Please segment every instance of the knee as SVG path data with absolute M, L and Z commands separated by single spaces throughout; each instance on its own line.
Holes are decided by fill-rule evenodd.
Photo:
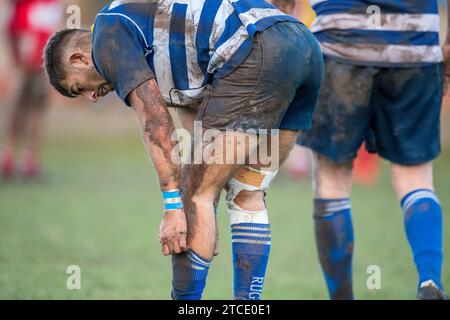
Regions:
M 184 208 L 189 230 L 190 230 L 197 220 L 199 215 L 202 215 L 202 213 L 207 213 L 214 212 L 214 203 L 216 195 L 213 188 L 205 187 L 195 187 L 192 185 L 188 185 L 182 184 L 182 197 Z
M 187 239 L 188 245 L 192 245 L 192 241 L 200 239 L 202 249 L 196 249 L 202 250 L 206 247 L 206 251 L 200 251 L 205 257 L 209 257 L 209 252 L 211 249 L 215 239 L 216 229 L 215 225 L 214 202 L 215 197 L 213 192 L 206 190 L 203 191 L 199 190 L 195 190 L 191 192 L 183 192 L 183 201 L 187 227 Z
M 391 181 L 394 188 L 397 194 L 400 199 L 405 195 L 410 192 L 414 190 L 421 189 L 428 189 L 433 190 L 433 177 L 432 162 L 428 162 L 423 164 L 410 166 L 403 165 L 397 164 L 391 164 Z
M 265 203 L 264 199 L 270 183 L 276 175 L 277 172 L 260 170 L 248 167 L 241 167 L 230 180 L 227 187 L 227 193 L 226 202 L 230 211 L 235 209 L 247 211 L 261 211 L 265 210 Z
M 345 198 L 350 196 L 352 184 L 352 174 L 353 162 L 349 161 L 344 163 L 337 163 L 332 161 L 321 155 L 315 154 L 313 164 L 314 169 L 313 172 L 313 185 L 316 198 Z
M 261 191 L 255 191 L 241 190 L 234 199 L 234 203 L 241 208 L 245 210 L 253 211 L 257 211 L 264 210 L 265 208 L 264 197 L 264 193 Z
M 183 198 L 183 202 L 186 208 L 187 207 L 202 207 L 202 208 L 210 206 L 213 207 L 215 202 L 216 194 L 212 191 L 214 190 L 207 189 L 205 190 L 197 190 L 184 192 Z
M 197 172 L 192 169 L 188 168 L 183 168 L 182 179 L 181 177 L 182 185 L 181 184 L 183 203 L 188 206 L 192 204 L 202 205 L 203 204 L 212 204 L 215 200 L 220 191 L 212 184 L 204 181 L 200 178 L 198 178 L 202 176 L 200 172 Z

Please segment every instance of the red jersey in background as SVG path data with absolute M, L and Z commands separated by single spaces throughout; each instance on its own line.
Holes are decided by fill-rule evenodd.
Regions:
M 10 2 L 12 6 L 11 15 L 8 26 L 8 30 L 12 45 L 14 58 L 20 66 L 29 70 L 36 71 L 40 70 L 42 66 L 42 53 L 48 38 L 59 28 L 63 12 L 63 7 L 59 0 L 16 0 Z

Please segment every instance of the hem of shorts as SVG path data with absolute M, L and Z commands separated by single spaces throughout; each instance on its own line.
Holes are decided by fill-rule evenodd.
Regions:
M 378 154 L 382 158 L 393 163 L 408 166 L 420 165 L 434 160 L 441 154 L 441 150 L 435 152 L 423 157 L 412 159 L 404 159 L 400 157 L 396 157 L 389 154 L 385 152 L 376 150 L 372 150 L 368 152 Z M 318 147 L 311 143 L 299 139 L 297 142 L 298 145 L 309 148 L 315 152 L 324 156 L 328 159 L 336 163 L 343 163 L 347 162 L 352 161 L 357 157 L 357 152 L 345 155 L 335 156 L 331 156 L 326 152 L 325 152 Z
M 346 155 L 336 156 L 331 156 L 326 152 L 323 151 L 318 147 L 311 143 L 309 143 L 305 141 L 297 140 L 297 144 L 301 146 L 306 147 L 319 154 L 326 157 L 326 158 L 335 163 L 341 164 L 342 163 L 346 163 L 355 159 L 357 155 L 357 152 L 351 153 Z
M 307 130 L 311 128 L 312 127 L 312 123 L 310 122 L 305 122 L 295 126 L 281 126 L 278 128 L 276 129 L 283 130 L 289 130 L 298 131 Z
M 367 61 L 357 60 L 352 60 L 338 57 L 323 53 L 324 58 L 343 64 L 352 65 L 362 67 L 386 68 L 413 68 L 428 67 L 440 64 L 444 61 L 436 62 L 428 62 L 406 63 L 384 63 Z
M 419 158 L 411 159 L 404 159 L 400 157 L 398 157 L 392 156 L 385 152 L 379 151 L 377 151 L 378 155 L 382 158 L 393 163 L 408 166 L 420 165 L 434 160 L 440 155 L 441 151 L 441 150 L 438 151 Z

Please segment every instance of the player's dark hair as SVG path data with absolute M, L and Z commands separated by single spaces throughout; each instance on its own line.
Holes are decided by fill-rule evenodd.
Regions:
M 55 33 L 48 41 L 44 50 L 44 68 L 51 85 L 60 93 L 65 96 L 71 98 L 75 98 L 75 96 L 68 91 L 61 85 L 61 81 L 67 77 L 67 71 L 63 62 L 64 50 L 70 47 L 69 44 L 73 37 L 90 31 L 78 29 L 65 29 Z

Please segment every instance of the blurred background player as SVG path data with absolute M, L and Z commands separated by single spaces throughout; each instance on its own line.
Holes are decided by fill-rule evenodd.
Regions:
M 378 181 L 380 174 L 380 159 L 378 155 L 368 152 L 363 144 L 359 150 L 354 163 L 353 177 L 355 182 L 370 186 L 375 185 Z M 297 144 L 292 150 L 288 158 L 284 164 L 283 169 L 292 179 L 297 180 L 309 176 L 311 171 L 311 153 L 309 149 Z M 316 17 L 315 13 L 310 4 L 310 0 L 272 0 L 271 2 L 285 13 L 296 17 L 310 28 Z
M 404 214 L 404 226 L 419 277 L 418 299 L 445 299 L 441 280 L 443 253 L 443 233 L 441 205 L 434 191 L 432 162 L 440 152 L 440 113 L 443 90 L 443 57 L 439 42 L 439 27 L 438 1 L 405 1 L 401 3 L 393 0 L 375 1 L 357 0 L 350 2 L 345 0 L 321 1 L 311 1 L 318 18 L 311 28 L 321 45 L 325 59 L 325 76 L 311 130 L 307 131 L 299 137 L 299 143 L 312 149 L 314 153 L 314 214 L 317 249 L 331 299 L 353 299 L 352 276 L 353 235 L 350 195 L 352 184 L 352 167 L 359 148 L 365 141 L 368 149 L 391 162 L 391 179 Z
M 18 155 L 20 141 L 23 142 L 24 156 L 21 170 L 25 178 L 35 177 L 40 172 L 40 153 L 43 117 L 49 94 L 49 88 L 42 69 L 42 53 L 46 42 L 50 35 L 58 29 L 63 13 L 63 9 L 59 0 L 10 0 L 11 13 L 7 27 L 8 36 L 14 61 L 19 74 L 20 83 L 16 99 L 10 114 L 7 127 L 5 143 L 1 155 L 1 175 L 6 181 L 13 177 L 16 166 L 15 162 Z

